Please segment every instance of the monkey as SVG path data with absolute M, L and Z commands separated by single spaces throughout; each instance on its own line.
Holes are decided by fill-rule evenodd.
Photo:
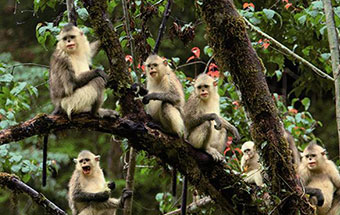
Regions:
M 262 186 L 263 184 L 263 178 L 261 173 L 262 167 L 262 166 L 259 162 L 259 155 L 256 150 L 254 142 L 250 141 L 248 141 L 242 144 L 241 150 L 243 153 L 243 155 L 241 159 L 241 168 L 243 172 L 244 172 L 246 176 L 244 180 L 249 183 L 254 183 L 258 186 Z
M 298 168 L 298 174 L 304 186 L 312 188 L 316 188 L 320 189 L 322 193 L 324 198 L 324 202 L 322 206 L 317 206 L 317 214 L 320 215 L 331 214 L 329 213 L 332 209 L 333 195 L 335 191 L 339 191 L 340 185 L 340 175 L 335 164 L 330 160 L 328 160 L 325 149 L 318 145 L 314 142 L 311 142 L 305 149 L 302 154 L 301 162 Z M 334 205 L 333 207 L 337 207 L 340 205 Z M 339 192 L 336 193 L 339 194 Z
M 68 194 L 68 201 L 73 215 L 90 215 L 94 214 L 99 215 L 107 215 L 111 214 L 115 215 L 117 208 L 123 207 L 125 199 L 130 197 L 132 195 L 132 191 L 127 190 L 123 190 L 122 197 L 118 199 L 110 198 L 110 193 L 111 189 L 115 189 L 113 183 L 107 184 L 105 180 L 104 175 L 99 163 L 100 159 L 100 155 L 95 155 L 91 152 L 87 150 L 84 150 L 79 153 L 78 158 L 73 160 L 76 164 L 76 167 L 73 173 L 68 185 L 69 189 Z
M 105 72 L 99 69 L 94 70 L 90 70 L 91 59 L 97 52 L 100 45 L 99 40 L 90 44 L 83 32 L 78 28 L 72 24 L 66 24 L 57 37 L 58 41 L 56 48 L 50 60 L 49 83 L 50 87 L 50 96 L 55 108 L 52 114 L 59 114 L 65 112 L 70 120 L 72 113 L 89 112 L 94 116 L 104 117 L 106 116 L 113 117 L 117 117 L 117 113 L 112 110 L 102 108 L 104 91 L 108 76 Z
M 217 161 L 225 159 L 222 154 L 227 135 L 227 130 L 231 131 L 236 142 L 240 139 L 240 136 L 237 129 L 226 120 L 220 116 L 219 96 L 217 90 L 217 84 L 213 78 L 206 74 L 200 74 L 197 78 L 194 84 L 195 89 L 184 106 L 183 114 L 184 116 L 184 121 L 186 129 L 186 137 L 190 144 L 195 148 L 204 150 L 214 158 Z M 210 122 L 215 120 L 215 123 Z
M 148 94 L 144 96 L 142 101 L 146 106 L 146 112 L 151 116 L 154 121 L 160 123 L 163 129 L 167 132 L 173 134 L 177 134 L 181 139 L 184 134 L 184 123 L 182 117 L 182 109 L 184 105 L 185 101 L 183 89 L 182 85 L 169 65 L 166 59 L 163 59 L 159 56 L 155 54 L 151 54 L 146 60 L 145 64 L 146 68 L 146 72 L 147 86 Z

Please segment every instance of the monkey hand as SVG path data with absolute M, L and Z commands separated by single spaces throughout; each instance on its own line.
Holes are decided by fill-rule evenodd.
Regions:
M 221 130 L 222 126 L 222 123 L 219 117 L 216 117 L 215 119 L 215 123 L 214 128 L 217 130 Z
M 116 187 L 116 185 L 114 181 L 110 182 L 109 181 L 107 185 L 108 187 L 111 191 L 115 189 Z
M 103 70 L 97 69 L 94 71 L 97 72 L 101 78 L 103 78 L 106 83 L 108 80 L 108 76 Z
M 133 191 L 126 188 L 124 188 L 122 192 L 122 196 L 121 196 L 119 204 L 121 208 L 124 207 L 124 203 L 126 199 L 131 197 L 133 195 Z
M 142 86 L 140 85 L 142 84 L 135 83 L 131 86 L 131 90 L 138 96 L 144 96 L 148 94 L 148 90 L 146 89 Z
M 144 96 L 142 100 L 143 105 L 144 104 L 148 104 L 151 99 L 150 100 L 149 94 L 145 96 Z

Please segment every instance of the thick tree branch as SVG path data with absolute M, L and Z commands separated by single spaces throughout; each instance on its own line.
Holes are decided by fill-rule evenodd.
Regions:
M 269 176 L 271 191 L 281 199 L 286 201 L 280 202 L 273 214 L 283 214 L 288 211 L 292 214 L 300 210 L 302 214 L 313 214 L 313 210 L 308 203 L 306 199 L 301 199 L 302 194 L 301 191 L 297 191 L 300 186 L 297 182 L 295 172 L 293 168 L 290 154 L 287 143 L 283 136 L 283 127 L 277 112 L 277 110 L 266 82 L 264 73 L 265 69 L 261 61 L 252 46 L 247 34 L 245 21 L 238 13 L 233 4 L 232 0 L 203 0 L 203 4 L 199 5 L 202 17 L 207 26 L 208 42 L 216 54 L 215 58 L 222 71 L 229 70 L 242 95 L 242 101 L 246 109 L 249 118 L 252 122 L 251 127 L 251 135 L 257 144 L 257 148 L 262 151 L 262 156 L 265 168 Z
M 135 149 L 147 151 L 151 155 L 158 157 L 165 163 L 169 164 L 188 177 L 190 183 L 203 193 L 210 195 L 212 199 L 230 214 L 239 214 L 238 211 L 248 211 L 244 214 L 259 214 L 256 204 L 252 199 L 245 184 L 238 175 L 233 174 L 224 164 L 214 162 L 212 158 L 206 153 L 195 149 L 189 144 L 183 143 L 176 138 L 166 135 L 161 132 L 150 127 L 151 122 L 133 121 L 128 118 L 119 118 L 115 120 L 108 118 L 101 119 L 92 118 L 88 113 L 78 115 L 74 115 L 71 122 L 66 116 L 56 116 L 41 114 L 32 119 L 15 126 L 0 131 L 0 144 L 16 141 L 35 135 L 40 135 L 48 133 L 50 131 L 55 131 L 64 129 L 79 128 L 104 132 L 127 138 L 129 142 Z
M 270 40 L 270 43 L 284 53 L 290 56 L 291 56 L 305 65 L 311 69 L 318 75 L 323 78 L 325 78 L 329 80 L 334 81 L 334 78 L 330 76 L 312 64 L 311 63 L 295 53 L 285 46 L 276 40 L 272 37 L 262 31 L 251 23 L 245 18 L 243 19 L 245 20 L 247 25 L 253 30 L 262 36 Z
M 15 176 L 7 173 L 1 172 L 0 173 L 0 184 L 1 186 L 5 186 L 9 189 L 16 192 L 24 193 L 31 197 L 38 205 L 43 207 L 48 213 L 48 214 L 55 215 L 67 215 L 66 213 L 53 203 L 47 199 L 44 195 L 36 191 L 21 181 Z
M 213 201 L 212 200 L 210 197 L 205 197 L 201 199 L 200 198 L 197 202 L 193 202 L 187 206 L 187 212 L 189 213 L 193 213 L 201 210 L 203 208 L 208 206 L 206 205 L 211 205 Z M 181 209 L 177 209 L 177 210 L 172 211 L 165 214 L 166 215 L 172 215 L 179 214 L 181 213 Z

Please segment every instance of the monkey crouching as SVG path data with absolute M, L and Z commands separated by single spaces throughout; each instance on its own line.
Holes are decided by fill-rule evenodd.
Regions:
M 53 54 L 50 61 L 49 81 L 50 87 L 50 96 L 55 108 L 52 114 L 66 113 L 71 120 L 71 113 L 91 112 L 93 115 L 102 117 L 106 116 L 115 117 L 118 115 L 115 111 L 107 109 L 102 109 L 103 99 L 105 87 L 108 77 L 104 71 L 98 69 L 96 70 L 90 70 L 91 60 L 99 48 L 100 43 L 98 42 L 89 43 L 83 32 L 75 26 L 68 24 L 62 30 L 58 36 L 58 41 L 56 49 Z
M 328 160 L 325 149 L 315 143 L 310 143 L 303 152 L 301 162 L 298 168 L 298 173 L 304 186 L 311 188 L 317 188 L 321 190 L 324 200 L 323 204 L 317 207 L 317 215 L 338 215 L 340 206 L 338 197 L 334 199 L 337 201 L 333 201 L 335 192 L 338 196 L 340 185 L 340 175 L 335 164 L 330 160 Z
M 108 184 L 105 180 L 103 172 L 99 164 L 100 156 L 97 156 L 89 151 L 85 150 L 80 152 L 77 158 L 73 160 L 76 162 L 76 167 L 70 180 L 69 185 L 68 197 L 69 205 L 72 211 L 72 215 L 116 215 L 116 208 L 122 208 L 124 204 L 125 199 L 130 197 L 132 195 L 132 191 L 124 189 L 122 196 L 118 199 L 112 198 L 110 197 L 111 191 L 115 187 L 113 182 Z
M 215 80 L 211 77 L 205 74 L 200 74 L 197 78 L 194 85 L 195 89 L 193 93 L 190 96 L 184 107 L 184 121 L 186 129 L 186 137 L 191 145 L 198 149 L 203 149 L 212 156 L 214 160 L 223 160 L 224 158 L 222 155 L 227 136 L 227 130 L 231 131 L 236 141 L 240 140 L 240 136 L 237 129 L 226 120 L 220 116 L 220 112 L 219 97 Z
M 262 166 L 259 161 L 259 156 L 257 150 L 256 150 L 254 142 L 250 141 L 247 141 L 242 145 L 241 150 L 243 153 L 243 155 L 241 159 L 241 168 L 244 173 L 245 177 L 244 180 L 249 183 L 254 183 L 258 186 L 262 186 L 263 184 L 263 178 L 261 173 L 262 169 Z

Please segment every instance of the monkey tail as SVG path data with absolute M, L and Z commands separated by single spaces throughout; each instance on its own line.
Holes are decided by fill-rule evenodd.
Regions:
M 47 153 L 48 139 L 48 135 L 47 133 L 44 137 L 43 142 L 43 159 L 42 176 L 42 186 L 46 186 L 47 170 L 47 164 L 46 166 L 47 160 Z

